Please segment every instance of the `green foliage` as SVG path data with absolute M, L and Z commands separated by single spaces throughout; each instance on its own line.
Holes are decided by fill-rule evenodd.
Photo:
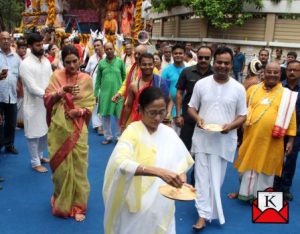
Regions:
M 177 6 L 184 5 L 184 4 L 186 0 L 152 0 L 152 4 L 154 8 L 157 12 L 161 12 L 165 10 L 169 10 L 173 7 Z
M 261 9 L 263 6 L 263 0 L 225 0 L 227 1 L 219 0 L 189 0 L 189 2 L 196 15 L 198 15 L 207 18 L 211 25 L 217 28 L 223 29 L 227 29 L 235 25 L 244 25 L 245 21 L 252 17 L 252 14 L 248 12 L 243 12 L 243 5 L 246 3 L 254 4 L 256 8 Z
M 21 14 L 24 8 L 24 1 L 16 0 L 0 0 L 0 24 L 1 30 L 13 31 L 12 30 L 12 29 L 20 24 L 22 17 L 22 15 Z

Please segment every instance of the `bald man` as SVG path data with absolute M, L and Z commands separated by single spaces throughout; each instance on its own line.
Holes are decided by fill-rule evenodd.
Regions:
M 128 69 L 134 64 L 135 60 L 133 51 L 133 47 L 131 43 L 127 43 L 125 46 L 125 53 L 122 57 L 123 61 L 125 64 L 126 69 Z
M 124 62 L 119 58 L 115 56 L 114 52 L 115 52 L 113 44 L 111 42 L 107 42 L 104 46 L 104 50 L 106 54 L 106 58 L 101 60 L 98 66 L 96 82 L 95 87 L 95 96 L 98 97 L 99 103 L 99 114 L 102 116 L 103 130 L 105 140 L 101 143 L 106 145 L 112 142 L 113 136 L 111 126 L 111 117 L 114 116 L 117 123 L 120 116 L 122 105 L 122 101 L 115 103 L 111 101 L 113 96 L 121 87 L 122 83 L 125 79 L 126 73 Z M 114 137 L 118 138 L 119 134 L 119 131 L 117 131 Z
M 273 62 L 266 65 L 264 72 L 264 81 L 259 84 L 251 86 L 247 91 L 248 114 L 245 125 L 242 145 L 240 147 L 237 158 L 234 165 L 242 176 L 238 198 L 247 201 L 254 199 L 257 195 L 257 191 L 262 191 L 273 186 L 274 176 L 280 176 L 283 163 L 284 155 L 289 155 L 292 151 L 294 137 L 296 134 L 296 124 L 295 105 L 297 98 L 297 93 L 283 87 L 280 81 L 281 71 L 279 63 Z M 287 143 L 284 149 L 284 137 L 287 136 Z
M 134 55 L 135 62 L 133 64 L 126 72 L 126 78 L 123 83 L 121 87 L 115 95 L 113 96 L 112 101 L 116 103 L 117 103 L 120 98 L 123 97 L 124 97 L 124 101 L 126 99 L 129 87 L 132 82 L 137 80 L 140 77 L 141 73 L 140 67 L 140 63 L 139 59 L 141 55 L 146 53 L 147 51 L 147 47 L 144 45 L 140 45 L 135 48 Z

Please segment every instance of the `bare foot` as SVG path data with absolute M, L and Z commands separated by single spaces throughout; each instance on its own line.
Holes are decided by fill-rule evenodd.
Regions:
M 83 214 L 75 214 L 75 219 L 77 222 L 81 222 L 85 220 L 86 216 Z
M 196 224 L 194 226 L 193 224 L 193 229 L 197 230 L 198 231 L 199 231 L 205 228 L 206 225 L 205 220 L 204 218 L 199 217 L 199 218 Z
M 230 199 L 237 199 L 239 194 L 237 193 L 239 192 L 234 192 L 227 194 L 227 197 Z
M 47 158 L 41 158 L 40 160 L 42 164 L 47 163 L 49 163 L 51 161 Z
M 46 167 L 42 166 L 35 166 L 37 167 L 33 167 L 33 169 L 40 173 L 44 173 L 48 172 L 48 169 Z

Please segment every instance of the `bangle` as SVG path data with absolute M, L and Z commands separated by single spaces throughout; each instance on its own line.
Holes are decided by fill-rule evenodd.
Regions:
M 83 111 L 80 107 L 80 109 L 78 109 L 77 115 L 78 117 L 82 117 L 83 115 Z

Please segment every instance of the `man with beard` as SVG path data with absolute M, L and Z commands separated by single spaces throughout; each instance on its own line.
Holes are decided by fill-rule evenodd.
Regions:
M 92 77 L 94 90 L 95 86 L 97 74 L 97 70 L 99 63 L 104 57 L 104 51 L 102 41 L 99 39 L 95 39 L 93 43 L 93 45 L 95 53 L 91 56 L 85 69 L 85 73 L 86 72 Z M 93 111 L 92 116 L 92 125 L 99 135 L 103 135 L 103 131 L 101 117 L 97 112 L 98 112 L 98 106 L 99 104 L 97 99 L 97 103 Z
M 17 95 L 16 88 L 19 75 L 20 60 L 17 55 L 11 51 L 11 38 L 8 32 L 4 31 L 0 33 L 0 116 L 2 116 L 2 124 L 0 124 L 0 149 L 5 145 L 5 152 L 13 154 L 18 154 L 18 152 L 14 145 L 15 132 L 17 115 Z
M 266 49 L 261 49 L 259 52 L 258 60 L 259 58 L 259 60 L 262 64 L 262 65 L 263 70 L 266 66 L 268 62 L 269 58 L 269 51 Z
M 273 186 L 274 178 L 275 175 L 280 176 L 285 153 L 288 158 L 292 151 L 294 137 L 296 134 L 296 124 L 295 105 L 297 98 L 297 93 L 283 87 L 280 81 L 281 72 L 279 64 L 275 62 L 267 64 L 264 73 L 264 81 L 256 85 L 251 86 L 247 91 L 247 100 L 248 108 L 247 119 L 244 126 L 243 142 L 239 149 L 238 156 L 234 165 L 241 175 L 241 181 L 238 198 L 245 201 L 249 201 L 257 197 L 257 191 L 262 191 Z M 284 137 L 287 137 L 287 142 L 284 148 Z
M 176 95 L 176 114 L 175 123 L 181 130 L 180 137 L 189 151 L 191 149 L 192 141 L 192 136 L 194 131 L 195 125 L 195 121 L 188 115 L 187 111 L 189 102 L 195 85 L 197 81 L 209 75 L 213 74 L 213 72 L 210 65 L 212 57 L 212 52 L 210 48 L 206 46 L 202 46 L 197 50 L 198 63 L 195 65 L 184 69 L 181 73 L 176 86 L 177 90 Z
M 20 75 L 23 83 L 24 95 L 24 101 L 23 105 L 24 113 L 24 125 L 25 135 L 28 141 L 28 146 L 31 157 L 31 162 L 32 168 L 38 172 L 43 173 L 48 172 L 47 168 L 41 165 L 43 163 L 48 163 L 49 159 L 43 157 L 43 153 L 47 146 L 47 137 L 48 127 L 46 121 L 46 110 L 44 104 L 43 97 L 51 75 L 52 75 L 52 69 L 49 60 L 44 55 L 43 42 L 43 38 L 40 34 L 34 33 L 29 35 L 27 42 L 31 52 L 22 62 L 20 68 Z
M 106 58 L 100 61 L 98 68 L 95 89 L 95 96 L 98 97 L 100 106 L 98 112 L 102 117 L 102 121 L 105 141 L 101 141 L 103 145 L 111 144 L 113 137 L 111 126 L 111 117 L 114 116 L 117 123 L 120 117 L 122 106 L 122 99 L 119 99 L 116 103 L 112 102 L 113 95 L 119 90 L 121 86 L 123 81 L 125 80 L 126 72 L 124 63 L 121 59 L 116 57 L 114 53 L 115 52 L 113 44 L 111 42 L 107 42 L 104 46 L 104 49 L 106 54 Z M 119 136 L 119 128 L 115 135 L 117 140 Z
M 227 163 L 233 161 L 237 143 L 237 133 L 236 129 L 242 125 L 246 118 L 247 111 L 246 106 L 246 95 L 244 87 L 234 79 L 229 76 L 232 68 L 233 58 L 233 53 L 231 49 L 227 47 L 220 47 L 215 51 L 214 58 L 214 74 L 200 80 L 195 85 L 189 105 L 188 112 L 194 120 L 196 124 L 192 140 L 192 151 L 195 155 L 195 170 L 196 206 L 199 217 L 197 222 L 193 227 L 198 230 L 204 229 L 206 220 L 218 219 L 220 224 L 224 224 L 225 220 L 223 212 L 220 192 L 224 179 L 226 171 Z M 217 125 L 219 129 L 214 132 L 208 128 L 209 124 Z
M 172 47 L 172 54 L 174 62 L 174 63 L 163 69 L 162 74 L 162 78 L 166 81 L 169 86 L 171 98 L 173 100 L 169 103 L 172 104 L 168 106 L 168 113 L 167 117 L 170 118 L 174 119 L 173 123 L 174 123 L 172 127 L 173 127 L 175 131 L 179 136 L 180 132 L 180 128 L 176 125 L 175 126 L 176 108 L 176 85 L 180 75 L 182 71 L 185 67 L 184 62 L 184 56 L 185 50 L 184 46 L 178 44 Z
M 298 154 L 300 146 L 300 97 L 299 93 L 300 89 L 300 62 L 296 60 L 289 62 L 287 66 L 287 80 L 284 80 L 282 83 L 283 86 L 293 91 L 298 92 L 298 95 L 296 105 L 296 110 L 297 132 L 295 139 L 294 137 L 294 142 L 291 154 L 286 156 L 283 165 L 281 176 L 275 176 L 274 184 L 274 188 L 279 191 L 285 192 L 285 198 L 289 201 L 293 200 L 293 196 L 290 190 L 295 172 L 297 159 Z M 285 137 L 284 142 L 287 143 L 289 137 Z

